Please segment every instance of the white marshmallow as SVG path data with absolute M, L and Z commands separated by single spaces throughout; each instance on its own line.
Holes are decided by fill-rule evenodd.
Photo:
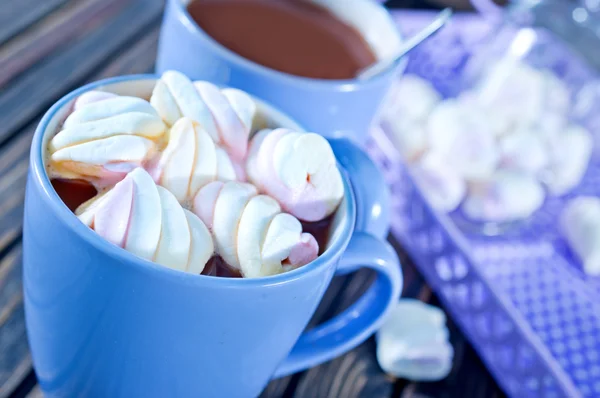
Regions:
M 76 212 L 80 220 L 93 229 L 102 237 L 140 257 L 174 269 L 194 273 L 200 273 L 214 252 L 213 242 L 209 231 L 198 217 L 182 208 L 175 197 L 168 190 L 156 185 L 148 173 L 140 168 L 136 168 L 104 195 L 98 196 L 78 208 Z
M 390 139 L 405 161 L 410 163 L 416 160 L 426 151 L 428 143 L 427 134 L 426 130 L 423 124 L 415 123 L 411 123 L 407 120 L 390 123 L 384 122 L 384 130 L 389 133 Z
M 426 120 L 430 113 L 441 100 L 441 96 L 429 82 L 414 75 L 406 75 L 395 84 L 392 95 L 386 102 L 382 114 L 382 118 L 385 128 L 389 132 L 393 143 L 407 161 L 411 161 L 417 158 L 427 147 L 427 137 L 425 128 Z
M 471 187 L 466 199 L 462 205 L 462 209 L 466 216 L 477 221 L 508 222 L 527 218 L 540 208 L 544 201 L 545 194 L 541 184 L 532 176 L 527 174 L 504 170 L 500 170 L 493 175 L 491 179 Z
M 551 194 L 558 196 L 562 195 L 568 192 L 580 183 L 587 169 L 592 154 L 593 146 L 593 138 L 587 130 L 580 126 L 570 125 L 563 134 L 557 135 L 550 143 L 550 149 L 549 153 L 550 157 L 548 167 L 542 172 L 541 177 Z
M 50 160 L 54 170 L 62 177 L 95 180 L 100 184 L 111 185 L 123 178 L 127 172 L 143 165 L 151 159 L 157 150 L 157 143 L 166 132 L 166 127 L 149 103 L 140 98 L 130 97 L 109 96 L 100 100 L 76 102 L 75 110 L 67 118 L 61 131 L 53 137 L 50 143 Z
M 412 122 L 424 122 L 433 109 L 441 100 L 441 96 L 436 90 L 430 82 L 415 75 L 404 75 L 398 82 L 394 84 L 392 94 L 385 103 L 384 113 L 388 119 L 409 120 Z
M 236 180 L 236 175 L 232 162 L 224 150 L 216 145 L 205 130 L 197 123 L 185 117 L 178 120 L 171 129 L 168 143 L 157 164 L 151 168 L 151 172 L 156 182 L 173 193 L 180 203 L 184 203 L 194 197 L 200 188 L 210 182 L 217 180 Z
M 501 130 L 510 131 L 522 126 L 530 126 L 538 120 L 543 110 L 546 93 L 544 75 L 532 67 L 520 61 L 512 59 L 503 59 L 490 68 L 476 87 L 475 90 L 482 106 L 492 114 L 494 122 L 502 126 Z
M 547 69 L 539 72 L 543 75 L 545 89 L 544 106 L 546 112 L 562 115 L 564 116 L 568 114 L 571 106 L 571 102 L 569 89 L 565 83 L 553 73 Z
M 465 196 L 466 190 L 466 183 L 452 168 L 448 167 L 445 159 L 434 153 L 427 153 L 421 160 L 416 163 L 412 169 L 413 175 L 421 190 L 432 207 L 441 212 L 450 212 L 456 209 Z
M 250 96 L 242 91 L 234 89 L 227 89 L 221 90 L 212 83 L 201 81 L 193 82 L 184 75 L 175 71 L 166 71 L 161 77 L 154 89 L 150 101 L 163 119 L 169 126 L 173 126 L 180 118 L 187 117 L 197 123 L 206 131 L 216 144 L 224 148 L 234 161 L 241 162 L 245 159 L 247 153 L 248 139 L 256 111 L 256 105 Z
M 499 155 L 494 136 L 488 124 L 483 115 L 466 106 L 462 101 L 451 99 L 442 102 L 434 109 L 428 121 L 427 129 L 429 145 L 432 151 L 438 153 L 448 161 L 446 167 L 451 167 L 460 175 L 468 180 L 478 180 L 487 178 L 494 172 L 499 160 Z
M 385 321 L 383 325 L 376 335 L 377 347 L 377 360 L 384 371 L 397 377 L 406 378 L 417 381 L 433 381 L 445 378 L 451 370 L 454 351 L 452 346 L 449 342 L 449 333 L 445 324 L 446 320 L 445 314 L 439 309 L 416 300 L 410 299 L 401 299 Z
M 572 200 L 567 204 L 560 217 L 560 226 L 563 234 L 573 251 L 579 258 L 582 263 L 584 271 L 589 275 L 594 276 L 600 276 L 600 199 L 595 197 L 579 197 Z
M 212 229 L 218 252 L 227 264 L 236 269 L 240 269 L 240 261 L 237 254 L 237 237 L 236 230 L 239 234 L 239 225 L 242 214 L 249 200 L 258 194 L 255 187 L 249 184 L 235 183 L 226 183 L 221 190 L 214 205 L 213 225 Z M 258 234 L 262 231 L 254 230 L 254 233 Z
M 327 140 L 320 135 L 312 133 L 299 133 L 280 128 L 273 130 L 263 130 L 253 137 L 246 166 L 248 177 L 261 191 L 267 193 L 278 201 L 285 211 L 304 221 L 319 221 L 333 213 L 341 201 L 344 194 L 343 183 L 340 171 L 338 170 L 335 155 Z
M 224 182 L 216 181 L 205 186 L 198 193 L 193 203 L 194 212 L 211 228 L 217 248 L 217 252 L 229 266 L 240 270 L 243 276 L 251 278 L 277 274 L 309 263 L 318 256 L 318 245 L 313 236 L 302 232 L 302 225 L 295 217 L 281 212 L 279 204 L 271 196 L 259 195 L 253 185 L 236 182 Z
M 548 153 L 545 144 L 538 131 L 530 130 L 521 130 L 511 134 L 502 137 L 499 143 L 501 155 L 501 167 L 507 169 L 537 175 L 548 163 Z

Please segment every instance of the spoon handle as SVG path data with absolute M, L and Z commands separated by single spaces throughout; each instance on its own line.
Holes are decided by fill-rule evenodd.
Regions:
M 452 9 L 448 8 L 442 10 L 432 22 L 420 31 L 404 41 L 401 47 L 393 56 L 389 57 L 361 70 L 357 76 L 358 80 L 364 80 L 369 79 L 378 74 L 384 71 L 399 60 L 403 56 L 436 32 L 443 27 L 452 15 Z

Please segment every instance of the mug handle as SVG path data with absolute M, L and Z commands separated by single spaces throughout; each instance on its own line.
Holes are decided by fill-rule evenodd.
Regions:
M 353 235 L 336 271 L 336 276 L 353 272 L 363 267 L 371 268 L 378 273 L 377 278 L 364 295 L 343 312 L 332 319 L 302 334 L 291 352 L 274 374 L 274 378 L 283 377 L 327 361 L 348 351 L 363 342 L 379 328 L 388 312 L 397 301 L 402 285 L 402 278 L 398 256 L 393 248 L 384 238 L 387 233 L 386 220 L 381 220 L 382 213 L 387 214 L 387 208 L 380 207 L 389 203 L 389 194 L 385 182 L 379 172 L 373 173 L 376 167 L 365 153 L 345 139 L 331 139 L 331 143 L 338 160 L 346 169 L 351 180 L 357 205 L 357 221 Z
M 350 178 L 357 207 L 355 230 L 367 232 L 374 236 L 382 239 L 386 238 L 390 228 L 390 191 L 381 171 L 362 149 L 360 149 L 346 138 L 330 138 L 329 142 L 339 162 L 344 168 Z

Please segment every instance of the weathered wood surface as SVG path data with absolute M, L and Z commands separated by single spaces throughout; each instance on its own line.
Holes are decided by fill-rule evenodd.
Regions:
M 149 72 L 153 69 L 163 0 L 2 0 L 0 11 L 0 397 L 42 397 L 41 390 L 36 385 L 26 340 L 21 287 L 21 235 L 24 192 L 30 141 L 39 118 L 52 103 L 72 89 L 87 82 L 110 76 Z M 376 362 L 373 338 L 340 358 L 301 373 L 273 381 L 263 393 L 263 397 L 478 397 L 493 397 L 503 395 L 460 332 L 451 326 L 451 337 L 456 353 L 453 371 L 447 379 L 437 383 L 412 383 L 405 380 L 395 380 L 383 373 Z M 375 276 L 369 271 L 362 271 L 356 274 L 335 279 L 310 324 L 317 324 L 342 311 L 367 289 Z M 399 247 L 404 266 L 404 296 L 436 301 Z

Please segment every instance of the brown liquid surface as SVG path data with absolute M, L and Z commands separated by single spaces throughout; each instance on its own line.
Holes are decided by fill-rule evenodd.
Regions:
M 195 0 L 188 7 L 189 13 L 204 31 L 224 46 L 243 57 L 273 69 L 299 76 L 323 79 L 353 79 L 359 70 L 374 63 L 376 59 L 372 51 L 361 35 L 352 27 L 347 25 L 323 8 L 300 0 Z
M 56 179 L 51 180 L 52 185 L 59 196 L 69 209 L 74 212 L 81 204 L 94 197 L 98 193 L 94 186 L 87 182 L 82 180 Z
M 73 212 L 82 204 L 96 195 L 97 191 L 92 185 L 87 182 L 80 180 L 56 179 L 52 179 L 51 183 L 59 196 L 67 206 Z M 319 256 L 324 252 L 332 222 L 332 216 L 321 221 L 310 223 L 302 223 L 304 232 L 312 233 L 319 245 Z M 208 262 L 202 272 L 203 275 L 222 277 L 238 278 L 242 276 L 239 271 L 225 263 L 222 258 L 218 256 L 214 256 Z

